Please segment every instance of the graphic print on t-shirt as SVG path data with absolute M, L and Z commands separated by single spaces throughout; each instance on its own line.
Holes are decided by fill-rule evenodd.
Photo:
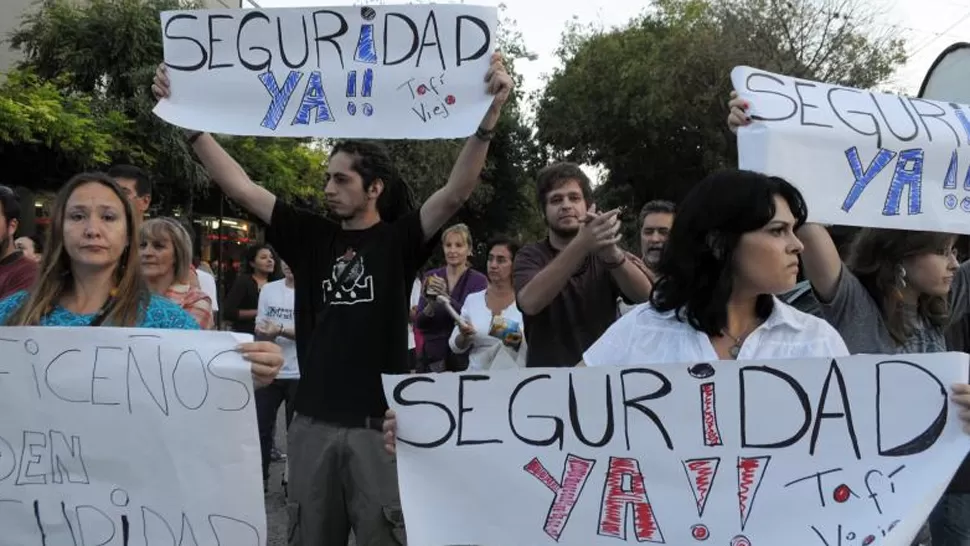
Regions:
M 348 248 L 343 255 L 336 260 L 332 269 L 331 277 L 322 282 L 325 298 L 331 301 L 331 305 L 351 305 L 370 302 L 374 300 L 373 276 L 367 273 L 362 255 L 352 266 L 352 270 L 338 287 L 337 282 L 344 273 L 345 268 L 354 261 L 356 253 L 352 248 Z

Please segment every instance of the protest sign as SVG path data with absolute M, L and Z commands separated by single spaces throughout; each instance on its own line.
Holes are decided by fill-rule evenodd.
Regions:
M 860 546 L 881 545 L 908 546 L 970 447 L 948 394 L 950 384 L 967 380 L 968 355 L 948 353 L 931 355 L 861 356 L 762 362 L 724 362 L 620 368 L 532 369 L 495 372 L 383 377 L 386 397 L 398 416 L 397 459 L 402 502 L 410 542 L 424 546 L 464 544 L 524 546 L 590 546 L 648 542 L 681 546 L 703 542 L 735 546 Z
M 732 73 L 733 83 L 740 96 L 750 102 L 753 125 L 738 130 L 739 167 L 782 177 L 796 185 L 806 197 L 810 221 L 828 224 L 966 233 L 970 233 L 970 106 L 891 95 L 792 78 L 747 67 L 736 67 Z
M 484 81 L 496 43 L 497 8 L 461 4 L 384 5 L 295 9 L 169 11 L 161 14 L 165 63 L 172 88 L 170 98 L 159 103 L 154 112 L 173 125 L 201 131 L 254 136 L 423 139 L 467 137 L 475 132 L 491 102 Z
M 265 546 L 266 530 L 252 384 L 249 366 L 234 349 L 237 342 L 230 333 L 104 328 L 0 328 L 0 478 L 0 545 L 205 546 Z

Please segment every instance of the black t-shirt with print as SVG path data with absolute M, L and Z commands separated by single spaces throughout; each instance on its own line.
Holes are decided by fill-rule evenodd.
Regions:
M 295 282 L 295 319 L 298 357 L 301 377 L 295 405 L 297 413 L 334 422 L 383 416 L 387 406 L 381 381 L 381 373 L 406 373 L 408 366 L 407 328 L 410 293 L 417 270 L 426 262 L 434 246 L 432 242 L 426 242 L 417 210 L 392 223 L 381 222 L 364 230 L 344 230 L 337 223 L 318 215 L 295 208 L 277 199 L 266 238 L 293 271 Z M 362 256 L 340 287 L 334 284 L 359 249 Z M 317 322 L 326 298 L 333 298 L 321 324 Z

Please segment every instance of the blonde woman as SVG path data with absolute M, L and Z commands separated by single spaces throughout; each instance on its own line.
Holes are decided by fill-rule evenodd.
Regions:
M 447 266 L 428 271 L 424 284 L 424 292 L 419 299 L 415 325 L 421 332 L 424 338 L 422 360 L 419 364 L 419 370 L 437 372 L 446 371 L 461 371 L 465 366 L 458 363 L 462 358 L 457 357 L 449 348 L 449 341 L 455 322 L 453 318 L 442 304 L 435 299 L 440 295 L 448 297 L 454 310 L 460 313 L 466 298 L 469 294 L 485 290 L 488 284 L 487 276 L 470 268 L 468 262 L 472 249 L 472 237 L 466 224 L 456 224 L 444 230 L 441 239 Z
M 213 329 L 212 300 L 199 287 L 190 285 L 191 269 L 192 243 L 186 230 L 174 219 L 162 217 L 151 219 L 141 225 L 140 260 L 142 273 L 151 291 L 162 296 L 178 305 L 195 319 L 202 329 Z
M 0 326 L 103 326 L 178 329 L 199 329 L 197 322 L 174 303 L 151 293 L 141 274 L 138 255 L 139 237 L 132 207 L 119 185 L 104 173 L 85 173 L 74 176 L 59 191 L 53 205 L 48 251 L 43 254 L 39 278 L 30 290 L 20 291 L 0 301 Z M 239 349 L 251 364 L 254 378 L 261 385 L 272 381 L 283 362 L 280 347 L 268 342 L 242 344 Z

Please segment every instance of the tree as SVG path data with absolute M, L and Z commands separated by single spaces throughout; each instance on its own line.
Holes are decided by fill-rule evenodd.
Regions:
M 43 0 L 33 12 L 29 13 L 11 39 L 11 45 L 23 51 L 25 58 L 21 66 L 66 96 L 76 97 L 83 102 L 110 105 L 110 114 L 125 117 L 124 130 L 116 133 L 116 145 L 102 152 L 95 162 L 101 166 L 114 162 L 134 163 L 153 172 L 158 190 L 157 202 L 166 210 L 191 205 L 195 197 L 205 197 L 208 177 L 185 144 L 180 129 L 170 126 L 152 114 L 154 100 L 149 93 L 152 76 L 163 55 L 159 11 L 198 8 L 198 4 L 177 0 L 91 0 L 81 3 L 68 0 Z M 321 166 L 326 157 L 322 150 L 311 147 L 306 139 L 262 139 L 237 137 L 223 140 L 247 171 L 282 198 L 313 202 L 322 198 Z M 20 153 L 5 146 L 3 155 Z M 74 173 L 68 171 L 60 175 L 61 179 Z M 0 135 L 8 128 L 0 124 Z
M 735 163 L 736 143 L 725 127 L 731 68 L 743 64 L 790 75 L 867 89 L 885 80 L 904 61 L 903 44 L 887 27 L 879 27 L 858 0 L 656 0 L 653 10 L 618 29 L 607 31 L 573 25 L 565 32 L 559 53 L 564 66 L 553 74 L 537 103 L 538 140 L 560 158 L 603 166 L 610 172 L 595 194 L 601 209 L 622 204 L 636 209 L 652 198 L 680 199 L 706 173 Z
M 96 100 L 87 94 L 67 92 L 59 80 L 43 81 L 31 72 L 11 71 L 0 88 L 0 153 L 9 172 L 31 173 L 29 178 L 40 189 L 54 189 L 66 180 L 58 173 L 66 169 L 73 172 L 93 169 L 109 161 L 112 153 L 128 146 L 123 137 L 130 128 L 130 120 L 110 104 Z M 138 149 L 129 149 L 127 153 L 138 154 Z

